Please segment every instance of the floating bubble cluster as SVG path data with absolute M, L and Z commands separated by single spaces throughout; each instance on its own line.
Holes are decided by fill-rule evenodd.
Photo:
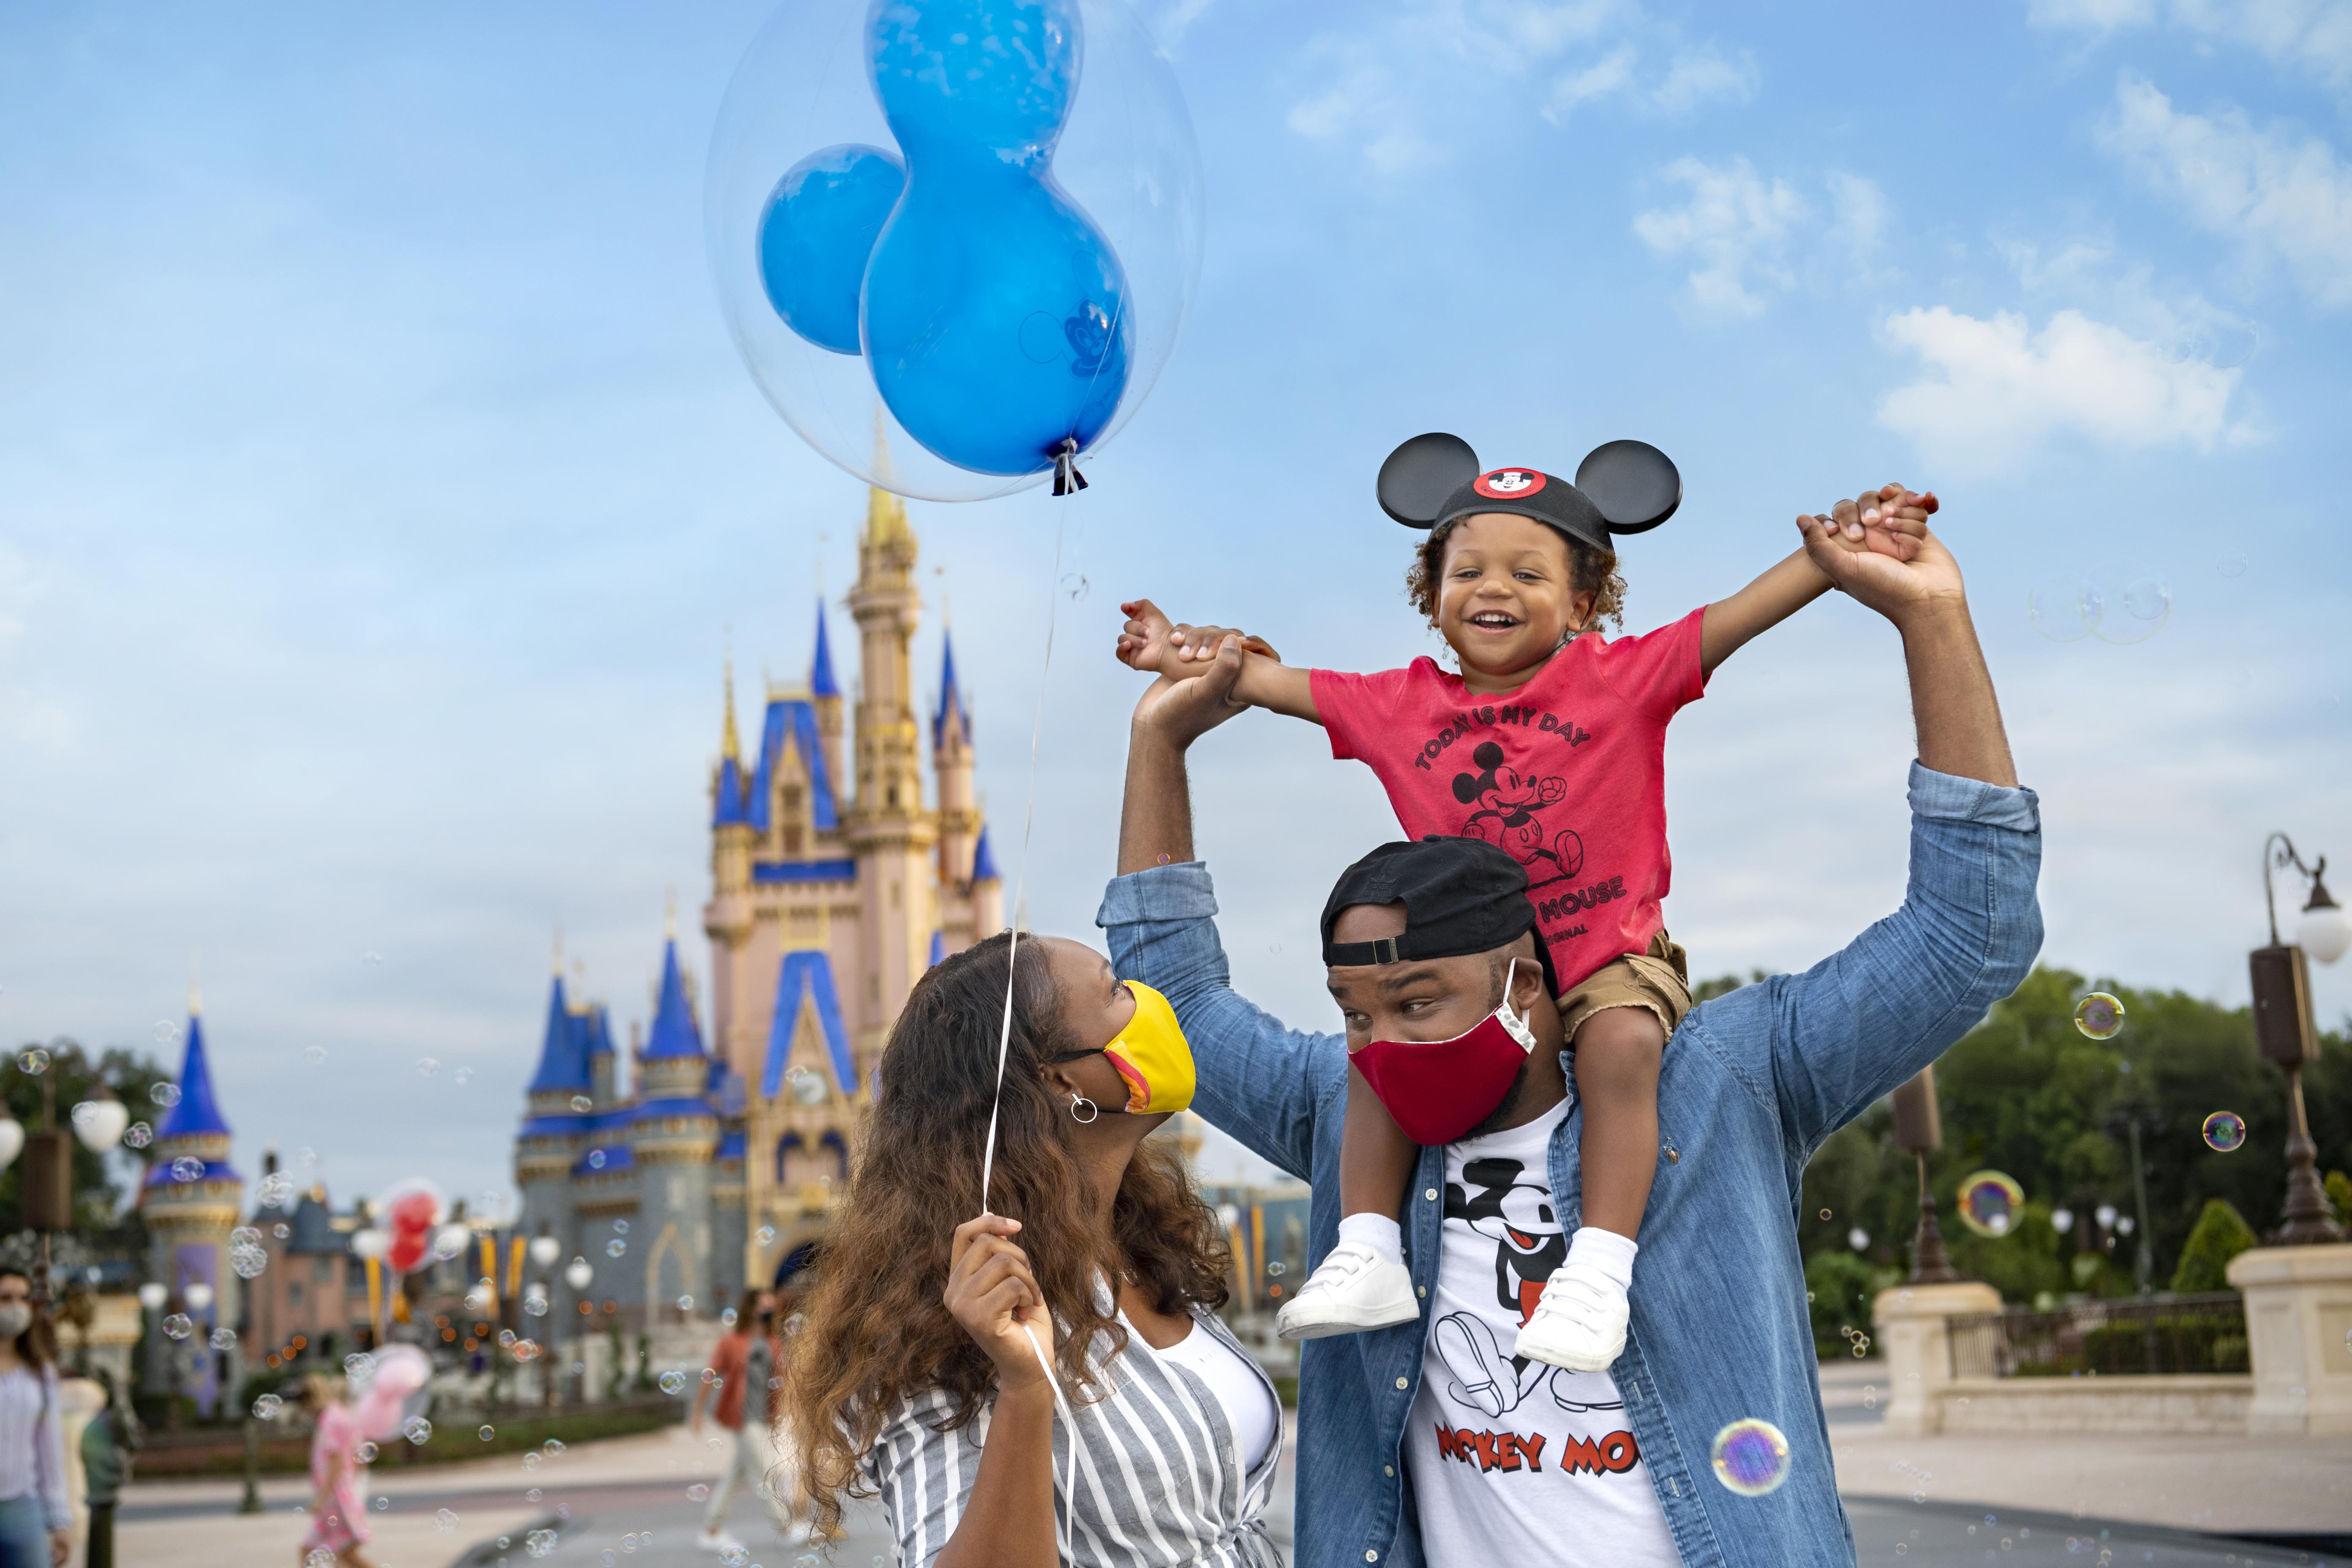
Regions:
M 663 1393 L 674 1395 L 682 1394 L 687 1385 L 687 1379 L 681 1372 L 672 1371 L 662 1373 L 657 1382 Z
M 174 1341 L 185 1340 L 193 1332 L 194 1325 L 190 1317 L 184 1313 L 173 1313 L 163 1318 L 161 1326 L 166 1336 Z
M 175 1084 L 166 1081 L 159 1081 L 150 1086 L 149 1097 L 152 1104 L 166 1109 L 173 1108 L 180 1102 L 181 1091 Z
M 37 1076 L 46 1072 L 50 1065 L 51 1058 L 49 1052 L 38 1047 L 23 1050 L 16 1056 L 16 1065 L 19 1071 L 27 1075 Z
M 2023 1211 L 2024 1194 L 2019 1184 L 2006 1174 L 1992 1171 L 1980 1171 L 1964 1178 L 1958 1188 L 1957 1207 L 1963 1223 L 1977 1235 L 1996 1238 L 2008 1235 Z
M 2126 1018 L 2126 1008 L 2117 997 L 2105 992 L 2092 992 L 2078 1001 L 2074 1016 L 2076 1027 L 2085 1037 L 2103 1041 L 2112 1038 L 2121 1031 Z
M 687 1495 L 690 1501 L 701 1502 L 709 1498 L 710 1490 L 709 1486 L 700 1483 L 697 1483 L 688 1487 Z
M 126 1145 L 133 1149 L 146 1148 L 152 1142 L 153 1132 L 152 1126 L 144 1121 L 132 1122 L 124 1133 L 123 1141 Z
M 2236 1113 L 2225 1110 L 2212 1112 L 2204 1121 L 2201 1131 L 2204 1142 L 2216 1152 L 2230 1152 L 2242 1146 L 2246 1134 L 2246 1125 L 2243 1119 Z
M 446 1508 L 436 1510 L 435 1516 L 435 1523 L 437 1530 L 443 1532 L 454 1531 L 460 1521 L 460 1516 L 453 1510 Z
M 225 1327 L 215 1327 L 208 1334 L 208 1343 L 212 1349 L 225 1351 L 234 1348 L 237 1342 L 237 1335 L 234 1330 Z
M 2150 637 L 2168 621 L 2171 606 L 2170 586 L 2161 574 L 2145 563 L 2127 557 L 2104 562 L 2089 572 L 2063 572 L 2033 586 L 2028 593 L 2028 615 L 2038 631 L 2053 641 L 2073 642 L 2092 635 L 2113 644 L 2134 644 Z
M 203 1178 L 205 1173 L 205 1162 L 192 1156 L 181 1156 L 173 1161 L 169 1169 L 173 1181 L 184 1184 L 194 1183 Z
M 251 1408 L 253 1415 L 257 1419 L 268 1421 L 276 1419 L 281 1413 L 284 1400 L 278 1394 L 265 1393 L 255 1399 Z
M 413 1445 L 421 1446 L 429 1440 L 433 1432 L 432 1422 L 421 1415 L 410 1417 L 402 1424 L 402 1435 Z
M 1726 1489 L 1744 1497 L 1760 1497 L 1776 1489 L 1787 1479 L 1790 1468 L 1788 1442 L 1782 1431 L 1768 1421 L 1749 1416 L 1724 1426 L 1713 1441 L 1711 1457 L 1714 1474 Z

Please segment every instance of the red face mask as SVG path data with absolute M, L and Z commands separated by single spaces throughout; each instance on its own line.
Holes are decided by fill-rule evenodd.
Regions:
M 1516 959 L 1507 972 L 1505 997 L 1499 1007 L 1465 1034 L 1437 1042 L 1372 1041 L 1352 1054 L 1349 1059 L 1406 1135 L 1419 1145 L 1442 1145 L 1457 1140 L 1497 1110 L 1537 1041 L 1531 1028 L 1512 1011 L 1508 998 Z

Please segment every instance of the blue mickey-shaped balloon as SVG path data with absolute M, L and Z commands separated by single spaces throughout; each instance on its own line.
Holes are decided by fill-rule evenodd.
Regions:
M 907 187 L 881 230 L 865 270 L 862 306 L 863 343 L 880 393 L 901 426 L 935 454 L 965 468 L 1007 476 L 1041 471 L 1064 449 L 1084 450 L 1109 422 L 1126 387 L 1132 341 L 1123 270 L 1105 235 L 1054 180 L 1050 162 L 1077 86 L 1083 43 L 1076 0 L 871 0 L 866 34 L 874 87 L 907 164 Z
M 894 154 L 877 148 L 852 143 L 827 147 L 800 161 L 778 182 L 762 211 L 758 231 L 760 278 L 772 306 L 797 333 L 820 346 L 843 354 L 859 354 L 859 303 L 865 271 L 876 240 L 906 184 L 903 167 Z

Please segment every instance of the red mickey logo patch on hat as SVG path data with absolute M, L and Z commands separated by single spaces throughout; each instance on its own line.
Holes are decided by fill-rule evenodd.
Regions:
M 1515 500 L 1531 497 L 1545 488 L 1548 476 L 1535 469 L 1506 468 L 1488 471 L 1480 475 L 1474 482 L 1473 489 L 1480 495 L 1496 500 Z

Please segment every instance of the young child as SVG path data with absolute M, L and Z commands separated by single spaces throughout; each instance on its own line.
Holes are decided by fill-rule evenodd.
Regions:
M 1455 437 L 1432 435 L 1404 444 L 1382 465 L 1379 499 L 1394 521 L 1430 531 L 1407 574 L 1408 595 L 1456 657 L 1458 676 L 1423 657 L 1406 669 L 1364 675 L 1285 667 L 1264 642 L 1247 638 L 1234 700 L 1324 724 L 1336 757 L 1365 760 L 1380 777 L 1408 836 L 1479 836 L 1523 864 L 1575 1061 L 1574 1089 L 1582 1107 L 1581 1226 L 1520 1332 L 1513 1354 L 1579 1371 L 1604 1371 L 1622 1351 L 1635 1241 L 1659 1153 L 1655 1094 L 1663 1050 L 1690 1005 L 1683 952 L 1664 932 L 1660 903 L 1670 885 L 1662 793 L 1664 726 L 1730 653 L 1832 586 L 1801 548 L 1736 594 L 1649 634 L 1609 640 L 1593 628 L 1620 620 L 1624 586 L 1610 536 L 1657 527 L 1680 503 L 1680 479 L 1664 454 L 1639 442 L 1612 442 L 1586 458 L 1574 484 L 1528 468 L 1479 470 L 1475 453 Z M 1409 1321 L 1419 1315 L 1396 1217 L 1417 1148 L 1353 1068 L 1342 1137 L 1340 1241 L 1278 1318 L 1284 1337 L 1305 1339 Z M 1149 600 L 1129 604 L 1117 655 L 1131 667 L 1175 677 L 1199 675 L 1215 658 L 1222 633 L 1173 626 Z M 1889 485 L 1833 538 L 1840 547 L 1910 557 L 1936 500 Z

